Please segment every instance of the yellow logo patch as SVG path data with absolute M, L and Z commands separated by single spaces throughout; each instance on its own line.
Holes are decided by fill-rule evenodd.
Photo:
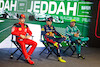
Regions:
M 50 28 L 53 29 L 53 27 Z
M 23 29 L 19 28 L 19 32 L 20 31 Z
M 49 35 L 49 33 L 45 33 L 48 35 Z
M 25 28 L 27 27 L 25 26 L 24 26 Z
M 49 33 L 52 34 L 52 32 Z
M 40 29 L 43 31 L 44 31 L 44 28 Z

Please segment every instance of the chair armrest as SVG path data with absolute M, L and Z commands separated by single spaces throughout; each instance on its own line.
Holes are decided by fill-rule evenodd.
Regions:
M 34 36 L 30 36 L 32 37 L 32 41 Z
M 12 35 L 11 40 L 12 41 L 14 41 L 14 36 L 18 37 L 20 36 Z M 32 37 L 32 41 L 34 36 L 30 36 Z

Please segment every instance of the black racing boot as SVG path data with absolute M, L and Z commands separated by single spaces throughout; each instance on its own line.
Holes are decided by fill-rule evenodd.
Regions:
M 78 54 L 78 58 L 85 59 L 85 57 L 84 57 L 80 54 Z

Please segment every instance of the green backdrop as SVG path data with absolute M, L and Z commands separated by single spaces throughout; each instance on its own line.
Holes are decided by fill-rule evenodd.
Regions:
M 91 23 L 91 12 L 93 4 L 92 2 L 81 0 L 0 0 L 0 9 L 2 9 L 2 8 L 9 12 L 13 14 L 18 13 L 19 15 L 23 13 L 24 14 L 26 15 L 26 23 L 37 24 L 41 25 L 41 26 L 46 24 L 45 22 L 41 22 L 33 20 L 34 21 L 29 21 L 28 18 L 30 14 L 29 12 L 39 12 L 39 13 L 44 11 L 46 13 L 52 15 L 57 16 L 64 20 L 64 23 L 62 24 L 53 23 L 53 24 L 57 30 L 59 32 L 64 35 L 65 34 L 65 30 L 66 26 L 70 24 L 70 20 L 73 19 L 75 19 L 77 23 L 76 24 L 76 25 L 80 30 L 82 34 L 82 36 L 88 36 L 89 26 L 90 21 Z M 18 20 L 16 20 L 2 19 L 5 20 L 3 23 L 0 23 L 0 31 L 9 26 L 13 25 L 13 24 L 18 22 Z M 10 29 L 1 33 L 0 32 L 0 37 L 3 37 L 1 38 L 0 38 L 0 42 L 4 39 L 9 35 L 11 31 L 9 30 L 12 28 L 8 28 Z

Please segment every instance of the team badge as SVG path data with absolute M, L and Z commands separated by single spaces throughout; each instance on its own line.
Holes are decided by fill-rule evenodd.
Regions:
M 53 29 L 53 27 L 50 28 Z
M 26 25 L 23 27 L 27 28 Z
M 49 35 L 49 33 L 45 33 L 48 35 Z
M 20 31 L 23 29 L 19 28 L 19 32 Z
M 44 28 L 40 29 L 43 31 L 44 31 Z

